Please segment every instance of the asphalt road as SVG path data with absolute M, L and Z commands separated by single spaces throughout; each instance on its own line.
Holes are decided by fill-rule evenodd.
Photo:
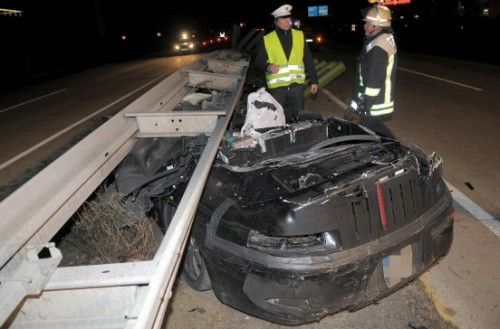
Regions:
M 421 146 L 428 153 L 436 151 L 444 158 L 445 179 L 492 216 L 491 222 L 497 225 L 500 212 L 500 149 L 496 144 L 500 139 L 500 110 L 498 104 L 500 93 L 500 67 L 401 53 L 399 65 L 395 118 L 388 125 L 398 137 Z M 197 55 L 179 57 L 159 58 L 96 68 L 13 92 L 0 94 L 0 199 L 21 181 L 41 168 L 55 156 L 147 90 L 163 77 L 195 59 Z M 497 259 L 500 254 L 500 243 L 497 235 L 457 204 L 455 241 L 449 256 L 428 272 L 420 282 L 412 284 L 374 305 L 354 313 L 342 313 L 328 317 L 310 328 L 344 327 L 349 328 L 410 328 L 409 323 L 431 329 L 452 327 L 442 317 L 462 328 L 495 328 L 500 321 L 500 276 L 500 265 Z M 211 292 L 199 293 L 190 290 L 183 282 L 179 282 L 170 307 L 166 324 L 167 328 L 196 328 L 207 325 L 216 328 L 275 328 L 275 325 L 253 318 L 220 304 Z M 344 61 L 348 71 L 327 87 L 316 100 L 306 100 L 307 111 L 320 112 L 326 115 L 342 116 L 342 105 L 348 101 L 351 93 L 355 49 L 334 48 L 333 52 L 320 55 Z

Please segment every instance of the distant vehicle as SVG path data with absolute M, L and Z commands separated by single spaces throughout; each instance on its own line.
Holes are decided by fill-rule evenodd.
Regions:
M 201 38 L 200 43 L 200 47 L 204 50 L 210 50 L 224 48 L 228 43 L 230 39 L 230 38 L 225 32 L 221 32 L 217 35 L 211 35 L 204 38 Z
M 186 32 L 182 32 L 179 39 L 174 42 L 173 47 L 173 51 L 177 53 L 182 53 L 193 52 L 197 50 L 198 48 L 198 42 L 196 36 L 195 38 L 195 34 Z
M 317 50 L 322 46 L 323 46 L 325 42 L 325 38 L 323 34 L 318 32 L 313 31 L 310 29 L 305 29 L 303 30 L 306 41 L 306 42 L 311 50 Z

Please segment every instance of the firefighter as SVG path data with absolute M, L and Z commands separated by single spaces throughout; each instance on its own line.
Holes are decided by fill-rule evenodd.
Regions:
M 345 119 L 366 126 L 383 137 L 396 138 L 383 122 L 391 119 L 394 108 L 394 93 L 396 66 L 396 54 L 397 50 L 391 25 L 391 13 L 388 7 L 380 5 L 374 5 L 363 11 L 365 24 L 365 41 L 356 68 L 354 91 L 352 100 L 345 113 Z
M 271 13 L 274 18 L 274 22 L 276 26 L 275 30 L 265 35 L 259 47 L 255 61 L 255 67 L 265 72 L 267 87 L 272 96 L 281 104 L 284 109 L 287 122 L 292 122 L 297 120 L 300 112 L 303 110 L 303 87 L 306 82 L 306 73 L 310 83 L 310 89 L 312 94 L 316 94 L 318 90 L 318 82 L 312 55 L 305 41 L 304 32 L 292 28 L 291 11 L 293 6 L 286 4 L 281 6 Z

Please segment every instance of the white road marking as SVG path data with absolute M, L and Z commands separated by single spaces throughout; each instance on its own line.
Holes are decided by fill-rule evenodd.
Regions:
M 33 102 L 61 93 L 67 91 L 67 88 L 64 88 L 48 94 L 32 99 L 16 105 L 3 109 L 0 110 L 0 113 L 3 113 L 9 111 L 27 104 Z
M 328 97 L 338 105 L 344 110 L 347 108 L 347 105 L 337 97 L 331 93 L 331 92 L 326 89 L 322 88 L 321 91 Z
M 445 182 L 450 190 L 453 198 L 458 204 L 464 208 L 474 217 L 484 225 L 498 237 L 500 238 L 500 222 L 476 203 L 452 185 L 445 181 Z
M 484 91 L 482 88 L 480 88 L 473 86 L 454 81 L 446 79 L 431 75 L 416 71 L 415 71 L 401 67 L 398 67 L 398 71 L 399 70 L 427 77 L 433 79 L 445 82 L 474 90 L 479 92 Z
M 500 237 L 500 222 L 482 208 L 476 203 L 470 199 L 456 188 L 449 183 L 445 181 L 448 187 L 451 191 L 452 196 L 455 201 L 466 210 L 475 218 L 483 224 L 498 237 Z M 341 108 L 345 109 L 347 105 L 329 91 L 325 89 L 321 89 L 322 92 L 333 101 L 338 104 Z
M 62 135 L 63 134 L 71 130 L 82 123 L 88 120 L 94 116 L 104 111 L 130 96 L 149 85 L 165 77 L 167 75 L 163 75 L 139 87 L 127 94 L 109 104 L 104 107 L 73 124 L 42 141 L 21 153 L 5 162 L 0 165 L 0 170 L 1 170 L 36 150 Z

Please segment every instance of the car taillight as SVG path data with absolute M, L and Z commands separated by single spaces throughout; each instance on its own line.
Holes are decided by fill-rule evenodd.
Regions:
M 377 184 L 376 187 L 378 202 L 380 218 L 381 223 L 384 230 L 385 231 L 387 230 L 388 226 L 387 218 L 386 213 L 382 189 L 380 184 Z

